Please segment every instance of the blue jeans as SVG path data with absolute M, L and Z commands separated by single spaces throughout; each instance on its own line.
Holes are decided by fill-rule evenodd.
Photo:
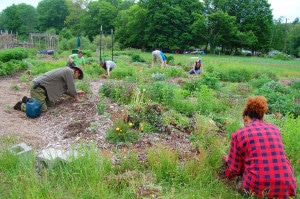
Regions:
M 190 74 L 194 74 L 194 69 L 192 69 L 187 73 Z M 197 74 L 200 74 L 200 68 L 195 70 Z

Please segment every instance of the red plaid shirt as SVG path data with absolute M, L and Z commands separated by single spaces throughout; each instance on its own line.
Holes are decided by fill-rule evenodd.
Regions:
M 285 155 L 284 147 L 279 129 L 275 126 L 258 120 L 252 120 L 249 124 L 232 134 L 231 139 L 227 165 L 229 166 L 225 171 L 226 178 L 232 178 L 238 175 L 242 175 L 243 181 L 243 188 L 250 193 L 254 193 L 259 197 L 263 197 L 285 199 L 296 195 L 296 182 L 293 173 L 292 167 L 288 159 Z

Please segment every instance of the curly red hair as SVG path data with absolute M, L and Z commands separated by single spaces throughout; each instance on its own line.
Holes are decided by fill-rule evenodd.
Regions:
M 267 99 L 263 96 L 255 96 L 253 97 L 249 97 L 247 102 L 242 113 L 243 116 L 248 116 L 253 119 L 262 119 L 264 115 L 268 110 Z

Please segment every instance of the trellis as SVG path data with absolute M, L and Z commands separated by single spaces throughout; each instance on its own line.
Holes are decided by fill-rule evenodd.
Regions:
M 35 47 L 36 47 L 40 50 L 44 49 L 47 50 L 59 50 L 59 36 L 57 35 L 46 34 L 34 33 L 30 33 L 29 35 L 30 39 L 30 43 Z
M 1 29 L 0 36 L 0 49 L 4 49 L 18 47 L 20 46 L 25 47 L 31 47 L 33 46 L 29 43 L 25 42 L 18 42 L 17 38 L 17 34 L 10 33 L 10 34 L 7 32 L 2 32 L 2 30 Z

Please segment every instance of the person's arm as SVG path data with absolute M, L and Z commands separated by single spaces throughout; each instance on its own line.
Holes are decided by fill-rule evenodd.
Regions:
M 198 75 L 196 71 L 197 62 L 196 62 L 193 67 L 194 74 L 197 75 Z
M 229 178 L 233 178 L 238 175 L 241 174 L 243 166 L 243 159 L 240 155 L 240 150 L 238 150 L 237 142 L 238 142 L 235 136 L 233 135 L 231 138 L 230 144 L 230 148 L 228 156 L 223 156 L 222 159 L 224 158 L 226 160 L 227 157 L 227 164 L 228 168 L 224 171 L 226 177 Z
M 68 58 L 70 63 L 74 62 L 73 61 L 73 54 L 71 54 L 71 56 L 70 54 Z

